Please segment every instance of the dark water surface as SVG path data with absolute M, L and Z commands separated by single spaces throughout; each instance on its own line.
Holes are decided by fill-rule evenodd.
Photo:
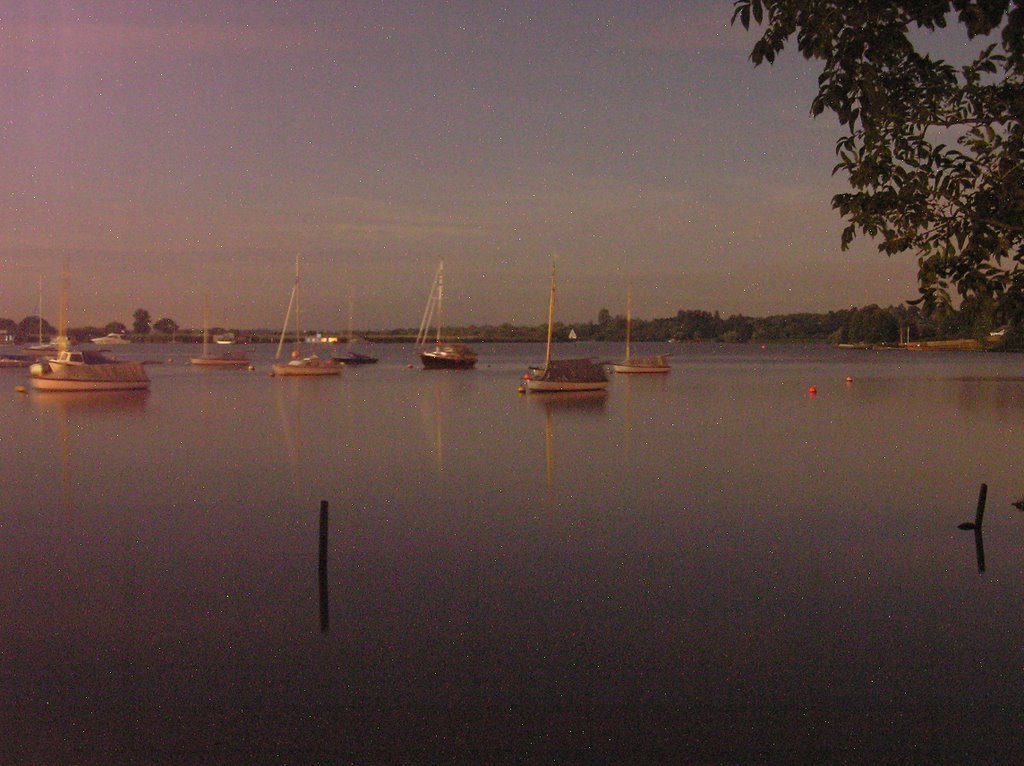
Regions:
M 1020 756 L 1024 718 L 1024 515 L 1011 505 L 1024 496 L 1024 358 L 1015 355 L 840 351 L 818 347 L 677 346 L 669 377 L 614 376 L 607 397 L 519 396 L 518 377 L 544 354 L 538 345 L 481 345 L 479 368 L 468 372 L 422 371 L 410 346 L 373 347 L 380 364 L 346 369 L 338 379 L 270 379 L 270 347 L 259 348 L 256 372 L 199 370 L 185 364 L 192 346 L 132 346 L 121 356 L 159 360 L 148 395 L 16 394 L 25 371 L 0 370 L 0 732 L 0 764 L 114 763 L 667 762 L 1010 762 Z M 325 614 L 318 580 L 319 508 L 329 501 Z M 989 485 L 982 540 L 956 525 L 972 520 L 981 482 Z M 557 349 L 615 359 L 620 347 L 583 344 Z

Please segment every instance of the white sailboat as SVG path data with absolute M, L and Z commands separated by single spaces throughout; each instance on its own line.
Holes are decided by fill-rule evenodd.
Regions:
M 671 369 L 667 361 L 669 354 L 665 354 L 637 357 L 633 357 L 631 353 L 631 312 L 632 292 L 631 287 L 627 293 L 626 336 L 625 359 L 612 365 L 614 372 L 621 374 L 652 373 L 668 373 Z
M 608 386 L 608 380 L 603 367 L 589 358 L 581 358 L 555 361 L 551 359 L 551 349 L 556 287 L 556 279 L 555 266 L 552 264 L 549 303 L 547 339 L 545 363 L 542 367 L 531 367 L 524 377 L 525 390 L 532 392 L 571 392 L 604 391 Z
M 293 287 L 285 318 L 284 324 L 272 368 L 272 376 L 316 376 L 339 375 L 343 366 L 330 359 L 321 359 L 315 354 L 302 358 L 300 354 L 301 339 L 298 292 L 299 284 L 299 260 L 296 256 L 295 277 Z M 281 354 L 293 305 L 295 310 L 295 344 L 289 361 L 285 362 L 281 361 Z
M 417 346 L 425 344 L 427 335 L 436 309 L 437 318 L 434 349 L 421 352 L 420 357 L 425 369 L 471 369 L 477 361 L 477 354 L 464 344 L 456 343 L 442 342 L 443 306 L 443 276 L 444 262 L 442 258 L 437 270 L 416 340 Z
M 203 320 L 203 348 L 201 357 L 190 357 L 190 363 L 195 366 L 225 368 L 245 368 L 250 366 L 251 360 L 244 352 L 225 352 L 218 354 L 212 354 L 208 353 L 209 339 L 209 333 L 208 300 L 204 299 Z

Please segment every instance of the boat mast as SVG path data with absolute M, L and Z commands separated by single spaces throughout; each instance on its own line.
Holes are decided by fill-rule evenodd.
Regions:
M 440 263 L 434 279 L 431 283 L 430 293 L 423 314 L 415 343 L 417 346 L 426 343 L 426 339 L 429 331 L 429 325 L 433 321 L 434 311 L 438 301 L 437 292 L 437 286 L 439 282 L 443 268 L 443 258 Z
M 56 339 L 56 344 L 58 352 L 67 351 L 70 346 L 69 340 L 67 336 L 67 298 L 69 282 L 69 262 L 67 257 L 65 257 L 62 272 L 62 280 L 61 299 L 59 313 L 60 336 Z
M 353 325 L 354 303 L 352 287 L 349 287 L 348 304 L 348 316 L 347 339 L 347 343 L 351 344 L 354 342 L 353 329 Z
M 437 281 L 437 314 L 438 318 L 437 322 L 436 331 L 435 344 L 440 347 L 441 335 L 441 329 L 443 321 L 443 278 L 444 262 L 442 257 L 439 266 Z
M 301 331 L 300 326 L 300 314 L 299 293 L 298 289 L 299 285 L 299 258 L 297 254 L 296 258 L 294 290 L 295 296 L 295 339 L 294 348 L 297 352 L 300 347 L 300 335 Z
M 43 329 L 42 306 L 43 279 L 41 274 L 39 277 L 38 304 L 38 342 L 41 347 L 43 344 Z
M 549 303 L 548 319 L 547 342 L 546 347 L 545 368 L 550 367 L 551 355 L 551 347 L 553 323 L 555 299 L 556 280 L 555 266 L 553 262 L 551 272 L 551 281 Z
M 298 257 L 296 257 L 296 274 L 281 334 L 275 356 L 275 360 L 279 359 L 280 357 L 293 305 L 296 304 L 296 297 L 298 286 Z
M 628 363 L 631 357 L 631 285 L 627 292 L 626 326 L 626 348 L 625 361 Z
M 208 351 L 208 296 L 204 296 L 203 321 L 203 350 L 202 355 L 206 358 Z

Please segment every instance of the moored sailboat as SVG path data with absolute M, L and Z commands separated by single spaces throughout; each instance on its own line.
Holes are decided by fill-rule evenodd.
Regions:
M 668 354 L 653 355 L 637 357 L 633 357 L 631 353 L 631 314 L 632 292 L 631 287 L 627 293 L 626 336 L 625 359 L 612 365 L 614 372 L 621 374 L 646 373 L 668 373 L 671 369 L 667 361 Z
M 568 392 L 605 391 L 608 386 L 608 379 L 602 365 L 589 358 L 581 358 L 562 360 L 551 360 L 552 333 L 554 317 L 556 282 L 555 266 L 552 265 L 549 303 L 546 354 L 544 365 L 540 367 L 531 367 L 524 377 L 525 390 L 532 392 Z
M 336 354 L 332 357 L 334 361 L 345 365 L 360 365 L 373 364 L 378 362 L 378 358 L 351 350 L 347 350 L 340 355 Z M 348 323 L 346 340 L 346 344 L 351 345 L 355 344 L 360 341 L 355 336 L 353 330 L 354 303 L 350 289 L 348 304 Z
M 190 363 L 195 366 L 238 369 L 250 366 L 251 361 L 245 352 L 223 352 L 219 354 L 209 354 L 208 349 L 209 342 L 208 317 L 208 301 L 204 300 L 203 321 L 203 349 L 201 357 L 190 357 Z
M 294 282 L 284 324 L 272 368 L 272 376 L 318 376 L 339 375 L 342 369 L 342 365 L 330 359 L 322 359 L 315 354 L 305 357 L 300 356 L 301 334 L 300 330 L 298 293 L 299 283 L 299 262 L 297 256 L 296 261 Z M 295 311 L 295 341 L 290 360 L 286 362 L 280 361 L 289 319 L 294 305 Z
M 434 348 L 419 353 L 425 369 L 470 369 L 475 366 L 478 355 L 463 343 L 442 342 L 443 306 L 443 273 L 444 263 L 442 258 L 438 267 L 416 341 L 417 346 L 425 344 L 427 335 L 436 309 L 437 317 Z

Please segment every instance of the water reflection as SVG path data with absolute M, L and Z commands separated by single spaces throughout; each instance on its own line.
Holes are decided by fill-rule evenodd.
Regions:
M 598 413 L 604 411 L 607 400 L 607 391 L 570 392 L 548 392 L 541 394 L 532 394 L 527 399 L 543 407 L 545 420 L 545 466 L 546 472 L 547 506 L 550 511 L 555 506 L 555 465 L 554 426 L 555 412 Z
M 328 574 L 328 520 L 329 512 L 328 503 L 325 499 L 320 505 L 319 532 L 318 580 L 320 631 L 326 633 L 329 629 L 329 597 Z
M 274 397 L 280 423 L 286 458 L 289 465 L 292 485 L 296 488 L 300 485 L 301 474 L 300 470 L 302 455 L 302 404 L 303 398 L 295 385 L 289 386 L 294 398 L 294 414 L 289 416 L 284 393 L 285 385 L 274 385 Z M 299 381 L 294 377 L 290 382 L 295 383 Z
M 143 410 L 150 394 L 148 390 L 140 391 L 114 392 L 34 392 L 30 398 L 33 406 L 45 411 L 62 413 L 107 411 L 108 412 L 137 412 Z
M 61 481 L 61 507 L 68 515 L 74 510 L 73 487 L 71 464 L 72 452 L 70 440 L 70 427 L 73 416 L 84 413 L 137 413 L 144 410 L 149 394 L 148 390 L 121 392 L 33 392 L 30 398 L 31 405 L 41 411 L 53 415 L 58 431 L 58 447 Z
M 979 527 L 974 530 L 976 551 L 977 567 L 979 573 L 985 573 L 985 560 L 983 536 L 982 529 Z

